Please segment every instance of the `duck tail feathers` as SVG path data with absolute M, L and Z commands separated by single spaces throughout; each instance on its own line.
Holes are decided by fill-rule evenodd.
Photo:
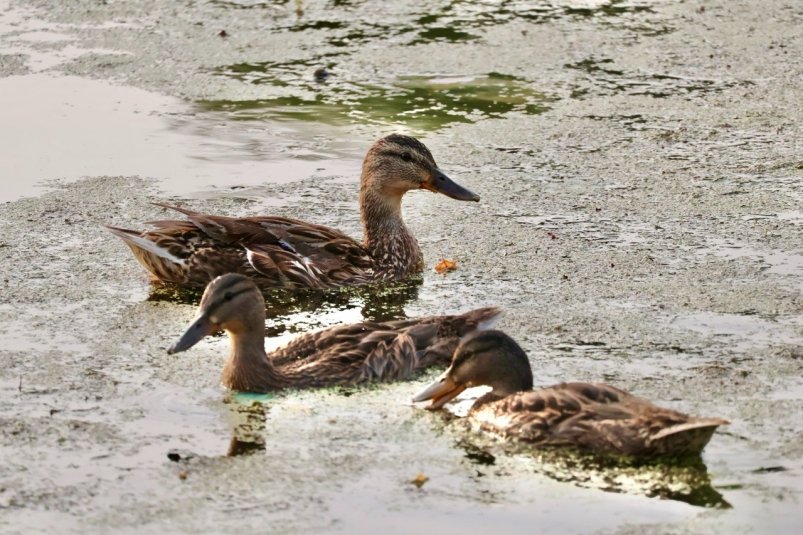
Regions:
M 176 256 L 166 249 L 160 246 L 156 243 L 141 236 L 139 232 L 118 227 L 106 226 L 109 231 L 123 240 L 127 245 L 133 249 L 138 249 L 143 252 L 152 254 L 162 259 L 182 266 L 185 265 L 185 260 Z
M 187 216 L 199 215 L 199 213 L 188 209 L 165 203 L 157 202 L 150 203 L 152 204 L 166 209 L 177 211 Z
M 503 310 L 498 307 L 485 307 L 470 311 L 456 317 L 454 323 L 455 328 L 459 336 L 463 337 L 476 331 L 488 330 L 493 328 L 503 314 Z
M 719 426 L 729 424 L 727 420 L 715 418 L 700 418 L 684 423 L 675 425 L 662 430 L 652 436 L 651 442 L 658 450 L 668 454 L 700 454 L 711 438 L 713 434 Z

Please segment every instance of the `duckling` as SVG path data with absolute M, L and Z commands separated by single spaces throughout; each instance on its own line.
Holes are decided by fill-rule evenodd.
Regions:
M 337 326 L 299 336 L 283 347 L 267 355 L 264 348 L 265 316 L 265 300 L 257 285 L 249 278 L 239 274 L 227 274 L 214 279 L 204 291 L 197 316 L 179 340 L 169 348 L 168 353 L 172 354 L 187 350 L 206 336 L 222 329 L 226 331 L 230 340 L 230 351 L 222 373 L 222 383 L 232 390 L 262 393 L 287 388 L 302 388 L 357 384 L 405 379 L 432 365 L 447 365 L 460 338 L 476 330 L 489 327 L 501 313 L 497 307 L 482 308 L 460 315 L 428 317 L 379 323 L 367 322 Z
M 183 213 L 188 220 L 151 221 L 154 230 L 142 232 L 108 226 L 111 232 L 124 240 L 143 267 L 150 272 L 153 281 L 200 288 L 219 275 L 231 272 L 239 273 L 252 277 L 261 288 L 320 289 L 402 279 L 423 270 L 423 258 L 418 243 L 402 220 L 401 201 L 407 190 L 424 189 L 463 201 L 479 201 L 479 196 L 457 184 L 438 168 L 431 153 L 423 143 L 411 137 L 395 134 L 379 139 L 369 150 L 363 162 L 360 189 L 360 207 L 364 238 L 361 244 L 338 230 L 289 218 L 265 216 L 237 218 L 207 215 L 165 204 L 156 205 Z
M 450 366 L 438 379 L 413 398 L 414 403 L 431 400 L 430 409 L 439 409 L 468 387 L 484 385 L 492 387 L 491 391 L 476 400 L 467 416 L 483 430 L 538 446 L 573 447 L 598 453 L 645 457 L 699 455 L 718 426 L 729 423 L 720 418 L 699 418 L 657 406 L 646 400 L 609 385 L 596 383 L 564 383 L 533 391 L 533 377 L 528 357 L 514 340 L 500 331 L 487 330 L 471 334 L 457 347 Z

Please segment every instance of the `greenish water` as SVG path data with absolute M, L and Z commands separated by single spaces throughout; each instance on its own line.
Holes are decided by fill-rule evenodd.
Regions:
M 242 83 L 251 97 L 240 99 L 206 99 L 198 102 L 203 110 L 225 112 L 234 120 L 312 121 L 332 125 L 367 125 L 403 127 L 419 133 L 442 129 L 454 123 L 467 123 L 519 113 L 529 115 L 545 112 L 559 96 L 532 78 L 493 70 L 482 72 L 384 72 L 380 69 L 365 71 L 353 68 L 352 60 L 364 46 L 376 47 L 392 41 L 395 48 L 439 43 L 475 43 L 481 47 L 485 29 L 517 23 L 545 24 L 560 21 L 579 21 L 606 29 L 627 32 L 632 38 L 653 37 L 674 31 L 673 22 L 657 16 L 652 2 L 615 0 L 607 2 L 473 2 L 453 1 L 441 2 L 424 12 L 406 12 L 391 23 L 380 16 L 374 18 L 352 17 L 352 13 L 367 6 L 360 2 L 333 2 L 326 7 L 296 1 L 297 17 L 281 17 L 265 28 L 266 32 L 300 34 L 311 43 L 296 59 L 237 63 L 215 67 L 211 73 Z M 613 59 L 590 57 L 563 66 L 586 73 L 586 82 L 568 84 L 568 97 L 581 99 L 600 94 L 626 94 L 665 97 L 675 95 L 696 95 L 725 89 L 734 85 L 733 81 L 693 78 L 648 72 L 627 72 L 613 67 Z M 271 15 L 279 5 L 286 14 L 288 2 L 217 2 L 212 3 L 222 10 L 252 10 Z M 522 30 L 525 40 L 531 30 Z
M 1 207 L 7 303 L 0 304 L 5 350 L 0 383 L 0 401 L 5 417 L 0 468 L 0 530 L 6 533 L 143 531 L 180 532 L 209 530 L 344 533 L 412 531 L 539 533 L 793 532 L 801 494 L 800 399 L 800 198 L 799 116 L 791 58 L 800 57 L 796 5 L 780 0 L 748 5 L 715 0 L 403 1 L 395 4 L 364 1 L 53 2 L 16 0 L 0 16 L 2 90 L 17 105 L 4 107 L 6 161 L 18 183 L 89 177 L 45 193 L 11 193 Z M 423 192 L 404 198 L 405 218 L 423 248 L 428 270 L 408 286 L 268 296 L 268 349 L 304 331 L 344 322 L 446 313 L 497 303 L 507 310 L 500 326 L 525 346 L 541 386 L 565 380 L 605 381 L 678 410 L 732 420 L 707 446 L 703 462 L 643 464 L 511 448 L 469 428 L 460 414 L 430 414 L 408 400 L 428 379 L 358 388 L 293 391 L 257 398 L 226 393 L 218 384 L 228 340 L 212 336 L 194 351 L 168 357 L 165 351 L 195 314 L 200 293 L 153 287 L 126 247 L 99 229 L 108 222 L 144 229 L 142 222 L 166 217 L 148 202 L 171 200 L 211 213 L 281 215 L 333 226 L 358 237 L 357 180 L 361 158 L 372 141 L 393 130 L 419 135 L 448 172 L 483 196 L 471 207 Z M 442 277 L 430 269 L 440 255 L 459 260 L 459 269 Z M 419 472 L 429 479 L 419 489 L 409 483 Z
M 599 94 L 618 94 L 645 95 L 657 98 L 662 98 L 672 96 L 684 96 L 695 97 L 706 93 L 717 92 L 738 85 L 751 85 L 750 82 L 742 81 L 706 79 L 645 72 L 628 72 L 614 67 L 615 61 L 609 58 L 590 57 L 580 61 L 563 65 L 569 69 L 578 70 L 586 73 L 589 86 L 575 86 L 572 97 L 581 98 L 590 93 Z
M 473 122 L 485 118 L 498 118 L 509 113 L 537 114 L 546 110 L 550 99 L 523 78 L 493 72 L 480 75 L 408 75 L 393 77 L 371 83 L 348 81 L 346 73 L 338 72 L 337 67 L 330 67 L 331 74 L 324 83 L 316 81 L 313 73 L 314 61 L 283 63 L 236 64 L 219 68 L 216 73 L 248 84 L 269 86 L 291 94 L 255 100 L 237 101 L 200 101 L 200 105 L 204 110 L 228 112 L 234 120 L 292 120 L 315 121 L 333 124 L 353 123 L 404 126 L 416 131 L 436 130 L 453 123 Z

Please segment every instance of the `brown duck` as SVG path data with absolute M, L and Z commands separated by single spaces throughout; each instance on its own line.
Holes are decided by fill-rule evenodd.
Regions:
M 286 388 L 299 388 L 357 384 L 410 378 L 424 368 L 434 365 L 446 366 L 461 337 L 477 330 L 489 327 L 501 312 L 496 308 L 482 308 L 461 315 L 439 316 L 379 323 L 367 322 L 337 326 L 299 336 L 284 347 L 266 355 L 264 347 L 265 317 L 265 301 L 255 283 L 244 275 L 228 274 L 217 278 L 208 285 L 201 299 L 198 315 L 180 339 L 168 350 L 169 354 L 187 350 L 206 336 L 224 329 L 230 338 L 230 352 L 223 369 L 222 382 L 226 387 L 240 391 L 265 392 Z
M 369 150 L 363 163 L 360 192 L 360 205 L 364 236 L 361 244 L 338 230 L 289 218 L 264 216 L 236 218 L 206 215 L 174 206 L 158 205 L 184 213 L 188 219 L 150 222 L 156 229 L 143 232 L 113 227 L 108 229 L 124 240 L 140 263 L 150 272 L 153 280 L 191 287 L 203 287 L 217 276 L 231 272 L 246 274 L 262 288 L 327 288 L 401 279 L 423 270 L 423 258 L 418 244 L 404 223 L 401 211 L 401 199 L 408 190 L 425 189 L 464 201 L 478 201 L 479 197 L 454 182 L 438 168 L 432 155 L 425 145 L 411 137 L 395 134 L 378 140 Z
M 656 406 L 648 401 L 606 384 L 590 383 L 564 383 L 533 391 L 533 376 L 527 356 L 517 343 L 502 332 L 490 330 L 471 335 L 458 346 L 449 368 L 433 383 L 413 398 L 415 402 L 432 400 L 429 409 L 440 408 L 468 387 L 484 385 L 491 386 L 493 390 L 476 400 L 468 416 L 484 430 L 509 438 L 542 446 L 573 447 L 603 454 L 618 454 L 641 457 L 698 455 L 709 441 L 716 428 L 729 422 L 718 418 L 699 418 Z

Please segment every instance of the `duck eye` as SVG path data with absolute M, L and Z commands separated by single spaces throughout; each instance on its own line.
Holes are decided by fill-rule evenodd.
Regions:
M 407 162 L 411 162 L 412 161 L 412 157 L 410 153 L 408 152 L 404 152 L 401 156 L 402 159 Z
M 224 302 L 225 301 L 229 301 L 233 298 L 233 294 L 229 292 L 226 292 L 223 297 Z

